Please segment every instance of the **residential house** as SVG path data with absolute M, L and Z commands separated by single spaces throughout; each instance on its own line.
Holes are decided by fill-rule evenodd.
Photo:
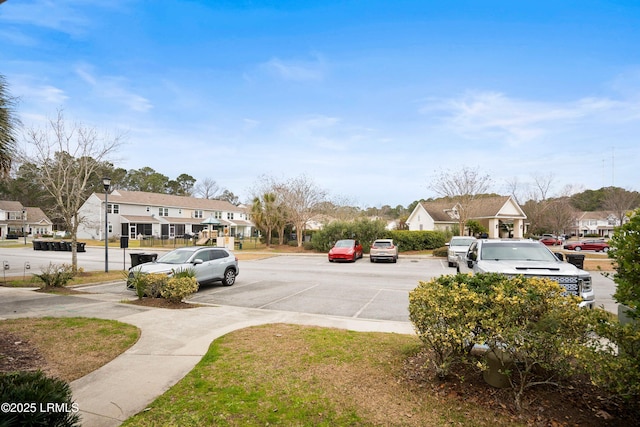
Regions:
M 620 225 L 619 219 L 612 211 L 592 211 L 588 212 L 583 212 L 578 216 L 573 233 L 578 236 L 593 235 L 597 235 L 604 238 L 611 237 L 614 231 L 614 228 Z
M 475 220 L 485 227 L 489 238 L 509 237 L 520 238 L 524 236 L 526 215 L 512 196 L 497 196 L 495 197 L 486 197 L 478 199 L 471 219 Z M 457 226 L 459 217 L 456 203 L 440 201 L 418 203 L 407 219 L 408 230 L 431 230 L 450 231 Z
M 103 240 L 105 231 L 105 215 L 107 220 L 108 238 L 126 236 L 130 239 L 153 237 L 170 239 L 212 230 L 239 238 L 252 236 L 254 226 L 245 207 L 238 207 L 226 201 L 136 191 L 114 190 L 108 196 L 108 205 L 105 212 L 105 193 L 93 193 L 85 202 L 79 212 L 81 220 L 78 230 L 78 238 Z
M 25 234 L 32 237 L 44 235 L 49 235 L 53 233 L 53 223 L 39 207 L 25 207 L 20 202 L 14 201 L 0 201 L 0 238 L 4 239 L 9 238 L 15 238 L 24 236 Z

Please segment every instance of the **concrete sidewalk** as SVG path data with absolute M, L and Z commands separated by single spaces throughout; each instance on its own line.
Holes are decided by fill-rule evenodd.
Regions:
M 0 320 L 8 318 L 51 316 L 61 317 L 78 316 L 113 319 L 134 325 L 141 329 L 141 337 L 135 345 L 101 368 L 71 383 L 74 399 L 80 409 L 83 427 L 107 427 L 120 425 L 126 419 L 143 410 L 156 398 L 181 379 L 201 360 L 213 340 L 231 331 L 252 326 L 271 323 L 285 323 L 331 327 L 359 331 L 389 332 L 407 334 L 414 334 L 412 323 L 368 320 L 223 306 L 211 306 L 182 310 L 148 308 L 114 301 L 109 295 L 91 294 L 76 296 L 59 296 L 34 292 L 28 289 L 0 287 Z

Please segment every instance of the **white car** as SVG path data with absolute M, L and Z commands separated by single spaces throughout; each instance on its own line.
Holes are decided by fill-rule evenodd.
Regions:
M 457 268 L 458 272 L 474 274 L 481 273 L 499 273 L 508 276 L 543 277 L 555 281 L 565 288 L 568 293 L 582 298 L 581 307 L 595 308 L 595 297 L 590 273 L 578 268 L 574 265 L 560 260 L 549 248 L 540 242 L 527 239 L 479 239 L 470 246 L 464 258 L 460 260 Z
M 445 245 L 448 246 L 447 257 L 449 267 L 457 267 L 459 259 L 464 257 L 469 247 L 472 243 L 476 241 L 476 238 L 469 236 L 455 236 Z
M 226 286 L 233 285 L 239 272 L 238 259 L 234 254 L 225 248 L 215 247 L 192 247 L 179 248 L 167 253 L 155 261 L 145 263 L 132 267 L 129 271 L 127 283 L 127 288 L 133 288 L 132 280 L 136 274 L 162 273 L 171 276 L 176 271 L 187 269 L 194 269 L 196 280 L 200 285 L 219 281 Z

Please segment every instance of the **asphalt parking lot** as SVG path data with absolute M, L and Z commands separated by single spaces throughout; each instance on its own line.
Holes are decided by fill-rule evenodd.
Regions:
M 240 261 L 240 273 L 234 286 L 225 287 L 220 284 L 205 285 L 189 300 L 199 303 L 337 316 L 361 319 L 372 319 L 396 321 L 408 321 L 408 294 L 420 281 L 446 274 L 455 274 L 455 269 L 447 267 L 446 259 L 427 257 L 401 256 L 397 263 L 370 263 L 367 256 L 354 263 L 329 263 L 325 255 L 283 255 L 263 259 Z M 0 248 L 0 259 L 9 263 L 10 269 L 4 270 L 11 275 L 17 275 L 34 273 L 50 262 L 57 263 L 70 262 L 70 253 L 33 251 L 26 248 Z M 603 305 L 608 311 L 617 312 L 617 306 L 611 297 L 615 289 L 614 282 L 597 272 L 592 272 L 598 306 Z M 114 283 L 84 287 L 85 292 L 111 294 L 114 301 L 133 298 L 135 293 L 126 289 L 123 281 Z M 88 271 L 102 270 L 104 266 L 104 250 L 99 248 L 87 248 L 87 252 L 78 254 L 79 266 Z M 129 267 L 129 254 L 114 249 L 110 254 L 110 267 L 111 271 L 122 270 Z M 29 263 L 31 270 L 23 270 L 25 263 Z
M 288 311 L 356 318 L 398 321 L 408 321 L 408 294 L 420 281 L 452 271 L 439 259 L 400 258 L 397 263 L 370 263 L 367 257 L 354 263 L 329 263 L 325 256 L 299 256 L 283 255 L 264 259 L 240 262 L 240 274 L 232 287 L 226 287 L 217 283 L 203 286 L 190 300 L 197 303 L 234 306 L 271 310 Z M 124 283 L 85 287 L 87 292 L 112 293 L 122 298 L 135 296 L 132 291 L 124 289 Z

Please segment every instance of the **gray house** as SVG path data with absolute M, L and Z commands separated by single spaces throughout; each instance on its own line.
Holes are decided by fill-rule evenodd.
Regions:
M 21 237 L 25 235 L 32 237 L 37 237 L 43 235 L 49 235 L 53 233 L 53 223 L 39 207 L 25 207 L 20 202 L 14 201 L 0 201 L 0 238 L 4 239 Z
M 245 208 L 236 206 L 226 201 L 136 191 L 114 190 L 108 197 L 106 212 L 108 232 L 108 238 L 126 236 L 130 239 L 139 239 L 149 237 L 165 238 L 169 239 L 214 230 L 220 235 L 239 237 L 251 237 L 254 227 Z M 85 202 L 79 212 L 80 224 L 78 230 L 78 239 L 104 239 L 105 227 L 105 193 L 93 193 Z

